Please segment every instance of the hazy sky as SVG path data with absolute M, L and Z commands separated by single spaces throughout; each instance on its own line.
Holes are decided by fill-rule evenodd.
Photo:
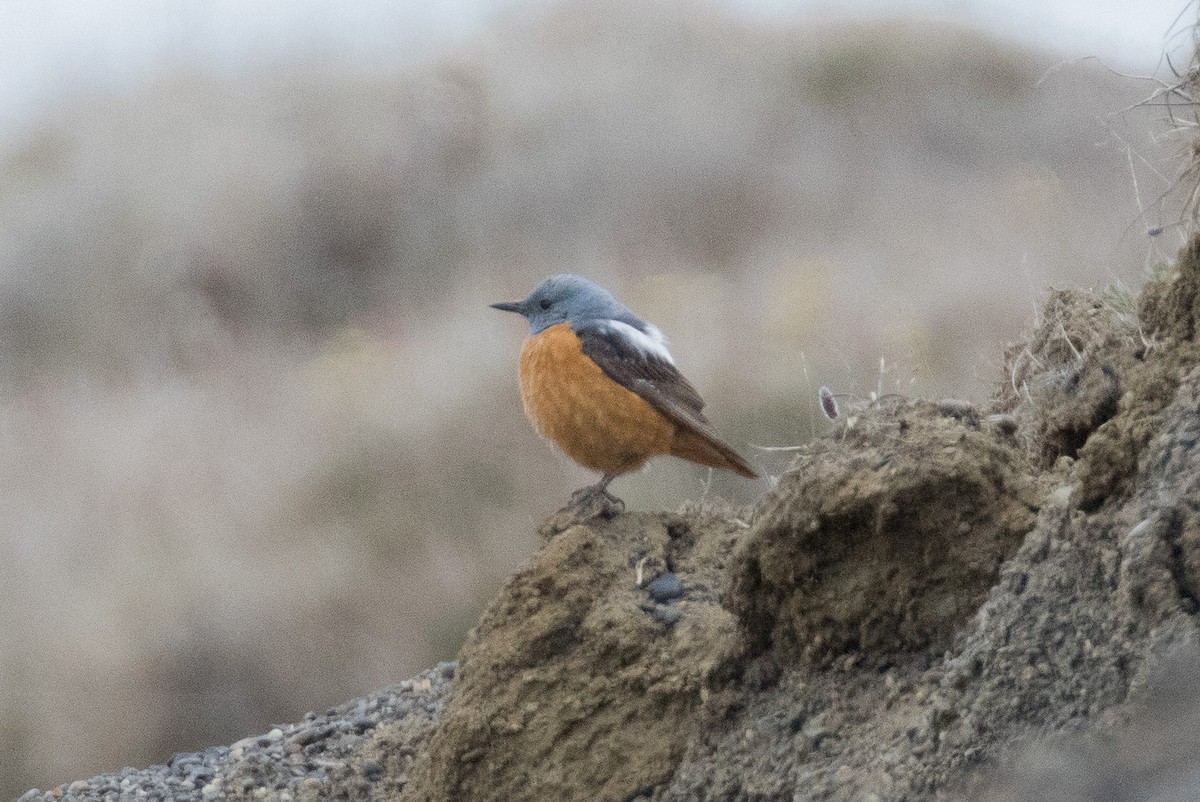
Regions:
M 941 18 L 962 21 L 1063 51 L 1068 55 L 1095 55 L 1128 63 L 1153 65 L 1167 43 L 1168 32 L 1174 33 L 1187 26 L 1174 24 L 1179 17 L 1181 23 L 1196 20 L 1196 0 L 1013 0 L 839 0 L 835 2 L 799 2 L 784 0 L 727 0 L 728 5 L 778 14 L 795 14 L 796 10 L 827 9 L 844 13 L 850 10 L 864 15 L 899 10 L 936 15 Z M 1172 40 L 1173 45 L 1189 41 L 1184 34 Z
M 0 134 L 31 119 L 41 105 L 65 91 L 87 91 L 90 87 L 117 84 L 151 73 L 162 61 L 181 57 L 217 68 L 230 69 L 301 48 L 326 52 L 368 65 L 377 60 L 395 61 L 397 52 L 417 57 L 477 31 L 491 16 L 536 4 L 493 0 L 111 0 L 0 0 Z M 1096 55 L 1127 67 L 1152 68 L 1166 45 L 1173 23 L 1183 14 L 1183 23 L 1196 18 L 1196 0 L 975 0 L 843 0 L 834 3 L 787 0 L 717 0 L 750 15 L 795 19 L 819 11 L 860 16 L 912 11 L 960 21 L 1057 48 L 1067 55 Z M 1177 49 L 1190 41 L 1186 31 L 1171 40 Z

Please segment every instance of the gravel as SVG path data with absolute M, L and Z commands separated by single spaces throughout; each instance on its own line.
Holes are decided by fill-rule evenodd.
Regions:
M 277 726 L 264 734 L 248 737 L 228 746 L 214 746 L 199 752 L 177 754 L 165 763 L 142 769 L 124 768 L 117 772 L 65 784 L 49 791 L 33 789 L 20 796 L 18 802 L 124 802 L 128 800 L 171 800 L 205 802 L 238 798 L 288 800 L 329 799 L 335 782 L 344 787 L 346 770 L 354 768 L 367 786 L 380 782 L 385 773 L 377 759 L 356 764 L 348 758 L 359 753 L 379 728 L 393 727 L 392 740 L 402 740 L 406 730 L 413 734 L 428 727 L 440 712 L 445 693 L 458 665 L 447 661 L 417 676 L 321 713 L 308 713 L 300 723 Z

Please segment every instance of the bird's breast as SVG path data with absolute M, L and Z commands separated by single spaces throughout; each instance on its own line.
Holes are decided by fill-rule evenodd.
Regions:
M 636 469 L 651 456 L 668 452 L 676 427 L 655 410 L 646 400 L 609 378 L 582 350 L 582 343 L 568 323 L 554 325 L 529 338 L 522 349 L 520 364 L 520 390 L 525 414 L 536 428 L 584 467 L 607 472 L 621 472 Z

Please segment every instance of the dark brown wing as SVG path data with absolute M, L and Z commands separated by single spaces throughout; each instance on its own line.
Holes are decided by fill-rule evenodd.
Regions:
M 638 395 L 678 426 L 679 431 L 669 453 L 707 466 L 728 469 L 750 478 L 756 478 L 757 474 L 751 466 L 712 432 L 702 411 L 704 403 L 697 391 L 670 362 L 628 340 L 618 331 L 601 326 L 583 327 L 575 330 L 581 340 L 583 353 L 593 360 L 609 378 Z
M 702 411 L 705 403 L 696 390 L 671 363 L 655 356 L 644 353 L 618 333 L 599 327 L 589 327 L 576 331 L 581 340 L 583 353 L 593 360 L 609 378 L 643 398 L 657 410 L 679 425 L 703 431 L 708 430 L 708 422 Z

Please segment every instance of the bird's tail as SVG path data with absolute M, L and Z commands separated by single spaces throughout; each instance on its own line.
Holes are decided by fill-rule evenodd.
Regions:
M 677 430 L 670 455 L 686 459 L 710 467 L 730 470 L 748 478 L 758 478 L 757 472 L 729 446 L 710 433 L 696 429 L 679 427 Z

